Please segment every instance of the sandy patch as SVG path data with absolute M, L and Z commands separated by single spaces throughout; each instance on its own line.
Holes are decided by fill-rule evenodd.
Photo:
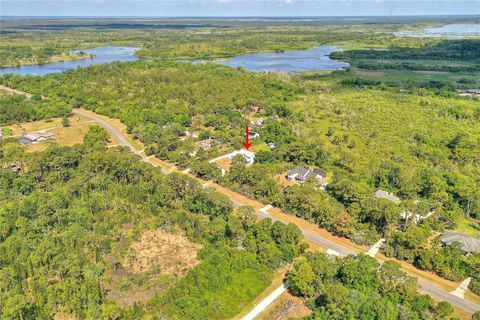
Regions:
M 181 235 L 167 233 L 159 229 L 145 232 L 138 241 L 133 242 L 122 264 L 127 270 L 135 274 L 147 272 L 155 268 L 159 268 L 159 273 L 166 275 L 173 275 L 177 277 L 183 276 L 187 274 L 189 270 L 199 264 L 199 260 L 197 260 L 197 251 L 202 247 L 198 244 L 192 243 L 185 237 Z

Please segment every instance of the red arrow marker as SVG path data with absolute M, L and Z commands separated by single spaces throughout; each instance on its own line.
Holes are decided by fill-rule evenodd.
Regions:
M 249 128 L 247 125 L 246 127 L 245 142 L 243 142 L 244 147 L 248 150 L 252 144 L 253 143 L 249 143 Z

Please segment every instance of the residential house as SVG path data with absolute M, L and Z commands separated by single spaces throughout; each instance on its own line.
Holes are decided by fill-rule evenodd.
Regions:
M 254 140 L 252 139 L 258 138 L 260 137 L 259 133 L 251 131 L 248 134 L 248 138 Z
M 252 126 L 256 126 L 260 127 L 263 126 L 264 120 L 263 118 L 258 118 L 256 119 L 250 121 L 250 122 Z
M 270 143 L 267 143 L 268 147 L 272 150 L 274 150 L 276 148 L 276 144 L 272 142 L 268 142 Z
M 386 199 L 398 205 L 401 201 L 398 197 L 396 197 L 393 193 L 378 189 L 375 193 L 375 197 L 378 199 Z
M 244 159 L 247 164 L 253 164 L 255 159 L 255 153 L 252 152 L 247 150 L 242 149 L 242 150 L 238 151 L 240 152 L 238 153 L 242 155 Z
M 465 253 L 480 252 L 480 237 L 475 238 L 462 233 L 456 232 L 445 232 L 440 236 L 440 240 L 441 240 L 443 244 L 448 245 L 455 243 L 461 243 L 461 248 Z
M 14 173 L 18 173 L 22 170 L 21 169 L 18 165 L 14 164 L 12 166 L 11 164 L 11 169 Z
M 295 168 L 287 172 L 286 178 L 290 180 L 296 179 L 295 180 L 301 183 L 305 181 L 308 178 L 312 177 L 319 180 L 323 180 L 326 176 L 326 171 L 321 169 L 308 169 L 301 166 L 296 166 Z
M 30 143 L 36 143 L 45 140 L 49 139 L 54 138 L 54 134 L 50 133 L 41 133 L 33 132 L 35 133 L 30 133 L 22 136 L 25 142 Z
M 480 89 L 468 89 L 466 90 L 458 90 L 459 95 L 462 96 L 476 96 L 480 95 Z

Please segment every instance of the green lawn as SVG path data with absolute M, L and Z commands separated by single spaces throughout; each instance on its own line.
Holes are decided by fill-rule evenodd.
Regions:
M 474 222 L 474 221 L 462 216 L 459 216 L 456 220 L 457 228 L 453 231 L 456 231 L 464 233 L 474 237 L 480 235 L 480 227 L 478 223 Z

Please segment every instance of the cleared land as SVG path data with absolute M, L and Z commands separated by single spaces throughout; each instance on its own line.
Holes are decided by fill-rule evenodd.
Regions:
M 97 123 L 89 119 L 76 115 L 69 118 L 70 125 L 67 127 L 62 126 L 62 119 L 56 118 L 49 120 L 44 120 L 18 124 L 7 127 L 10 128 L 14 137 L 19 137 L 25 134 L 35 132 L 46 132 L 54 134 L 54 138 L 46 140 L 33 144 L 28 144 L 26 147 L 28 152 L 44 151 L 49 145 L 54 144 L 61 146 L 71 146 L 78 143 L 82 143 L 84 138 L 90 127 L 99 125 Z M 110 136 L 108 145 L 113 146 L 118 144 L 114 137 Z
M 153 296 L 166 290 L 178 279 L 186 275 L 189 271 L 200 263 L 196 255 L 202 246 L 191 242 L 181 234 L 169 233 L 159 229 L 146 231 L 135 241 L 128 240 L 132 226 L 126 226 L 117 245 L 111 254 L 104 259 L 108 264 L 107 277 L 108 297 L 114 301 L 124 306 L 130 306 L 136 303 L 150 300 Z
M 199 264 L 197 257 L 197 252 L 202 246 L 192 243 L 185 237 L 181 235 L 168 233 L 158 229 L 145 232 L 137 241 L 133 242 L 128 253 L 123 262 L 123 266 L 128 270 L 136 274 L 150 271 L 154 268 L 158 268 L 161 274 L 173 275 L 177 277 L 184 276 L 190 269 Z

